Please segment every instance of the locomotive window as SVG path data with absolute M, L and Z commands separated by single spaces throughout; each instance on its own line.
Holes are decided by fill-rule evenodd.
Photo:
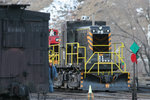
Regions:
M 57 35 L 56 32 L 51 30 L 49 34 L 51 36 L 56 36 Z
M 54 32 L 54 36 L 56 36 L 56 32 Z
M 108 45 L 109 43 L 108 39 L 108 35 L 106 34 L 93 34 L 93 45 Z M 94 52 L 108 52 L 109 51 L 109 47 L 107 46 L 99 46 L 101 47 L 97 46 L 94 46 L 93 48 Z

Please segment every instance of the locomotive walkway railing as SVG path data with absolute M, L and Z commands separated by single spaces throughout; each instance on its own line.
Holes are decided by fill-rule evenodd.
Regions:
M 86 57 L 86 47 L 82 46 L 77 42 L 75 43 L 66 43 L 66 53 L 65 57 L 66 55 L 65 63 L 66 65 L 69 64 L 69 63 L 78 65 L 79 63 L 79 59 L 83 59 L 84 61 L 84 73 L 86 74 L 93 73 L 97 73 L 98 75 L 106 73 L 109 74 L 113 75 L 113 73 L 126 73 L 126 64 L 123 59 L 124 59 L 123 55 L 123 51 L 124 45 L 123 43 L 115 43 L 111 44 L 113 45 L 112 47 L 112 51 L 109 50 L 109 52 L 94 52 L 89 58 L 88 60 Z M 49 61 L 53 63 L 54 64 L 59 64 L 60 62 L 60 51 L 59 53 L 60 49 L 59 44 L 55 44 L 57 45 L 50 45 L 50 49 L 51 47 L 49 54 Z M 107 64 L 111 66 L 111 70 L 109 71 L 100 71 L 100 68 L 102 64 Z M 88 69 L 87 70 L 87 65 L 88 65 L 90 61 L 96 54 L 97 56 L 97 61 L 94 62 L 92 66 Z M 100 57 L 106 54 L 109 54 L 110 56 L 110 61 L 100 61 Z M 79 49 L 81 53 L 81 49 L 83 49 L 82 52 L 85 55 L 79 56 Z M 97 71 L 92 71 L 92 70 L 97 64 Z M 103 46 L 111 46 L 109 45 L 92 45 L 94 46 L 98 46 L 96 47 Z M 114 71 L 114 65 L 119 69 L 116 71 Z M 57 51 L 56 49 L 57 47 Z
M 94 52 L 88 60 L 87 60 L 85 64 L 85 68 L 83 69 L 85 69 L 84 73 L 86 74 L 93 73 L 97 73 L 99 76 L 100 72 L 102 74 L 107 73 L 113 75 L 114 71 L 115 73 L 121 73 L 119 72 L 124 73 L 126 73 L 126 64 L 123 59 L 124 58 L 123 56 L 123 52 L 124 44 L 122 43 L 113 43 L 114 45 L 113 49 L 115 50 L 111 52 Z M 101 53 L 102 54 L 110 54 L 111 56 L 111 61 L 107 62 L 106 62 L 102 61 L 104 62 L 99 61 Z M 111 71 L 102 71 L 98 70 L 100 69 L 100 65 L 102 64 L 107 64 L 111 65 Z M 89 70 L 87 72 L 87 65 L 89 62 L 94 56 L 95 55 L 97 55 L 97 62 L 93 64 Z M 113 66 L 116 65 L 118 67 L 119 71 L 115 71 L 113 70 Z M 91 71 L 96 64 L 97 66 L 97 72 Z M 92 45 L 95 46 L 104 46 L 104 45 Z M 120 44 L 122 45 L 117 47 L 119 48 L 116 48 L 118 44 Z M 110 45 L 106 45 L 105 46 L 109 46 Z M 117 59 L 118 57 L 118 61 Z
M 80 46 L 78 42 L 74 42 L 76 43 L 66 43 L 66 62 L 65 63 L 67 66 L 68 62 L 68 56 L 72 56 L 70 57 L 71 59 L 71 63 L 70 61 L 71 64 L 76 63 L 77 63 L 78 66 L 79 62 L 79 59 L 83 59 L 85 64 L 86 60 L 86 47 L 82 46 Z M 81 58 L 79 55 L 79 50 L 82 49 L 84 50 L 84 54 Z M 73 62 L 74 58 L 76 61 L 77 62 Z M 70 50 L 68 50 L 69 48 L 70 46 Z M 77 57 L 72 57 L 75 56 Z M 75 48 L 77 49 L 74 49 Z
M 52 63 L 53 65 L 58 64 L 59 66 L 60 62 L 60 44 L 55 44 L 53 45 L 49 45 L 49 49 L 50 47 L 49 51 L 48 56 L 49 54 L 49 63 Z

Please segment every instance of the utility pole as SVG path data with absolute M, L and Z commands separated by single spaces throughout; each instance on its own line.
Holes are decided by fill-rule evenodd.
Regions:
M 137 100 L 137 91 L 135 81 L 135 61 L 133 64 L 133 85 L 132 96 L 132 100 Z
M 135 42 L 131 45 L 130 50 L 133 52 L 131 56 L 131 60 L 133 63 L 133 79 L 132 84 L 133 82 L 132 89 L 132 100 L 137 100 L 137 94 L 136 81 L 136 75 L 135 77 L 136 69 L 135 71 L 136 67 L 135 69 L 137 63 L 138 55 L 137 54 L 138 52 L 140 47 L 135 43 L 137 42 Z
M 136 76 L 135 77 L 137 85 L 137 91 L 139 89 L 139 85 L 138 78 L 138 64 L 136 64 Z

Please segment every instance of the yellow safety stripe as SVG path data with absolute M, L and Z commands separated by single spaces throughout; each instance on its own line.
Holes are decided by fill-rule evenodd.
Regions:
M 92 42 L 88 40 L 88 42 L 92 47 L 93 43 Z
M 111 43 L 111 41 L 109 44 L 110 47 Z
M 108 37 L 112 36 L 111 35 L 111 33 L 109 33 Z
M 89 48 L 93 51 L 93 49 L 89 44 Z
M 90 31 L 89 34 L 90 36 L 94 36 L 93 35 Z
M 113 47 L 109 47 L 109 50 L 113 49 L 111 48 Z
M 87 40 L 88 39 L 92 41 L 94 40 L 89 36 L 87 36 Z

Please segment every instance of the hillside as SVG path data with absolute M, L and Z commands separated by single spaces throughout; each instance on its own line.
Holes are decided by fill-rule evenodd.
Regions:
M 131 53 L 130 47 L 134 41 L 134 39 L 130 37 L 135 36 L 140 40 L 147 44 L 147 34 L 147 27 L 149 23 L 148 22 L 146 19 L 148 7 L 149 5 L 148 0 L 93 0 L 85 0 L 84 4 L 83 5 L 78 7 L 78 9 L 75 13 L 75 19 L 78 19 L 82 17 L 80 16 L 90 16 L 91 20 L 92 18 L 92 13 L 95 17 L 95 20 L 102 20 L 107 22 L 107 26 L 108 24 L 111 28 L 112 38 L 112 42 L 123 42 L 125 45 L 125 51 L 124 49 L 125 55 L 124 53 L 125 59 L 126 64 L 127 62 L 127 67 L 128 71 L 132 72 L 132 64 L 130 59 Z M 142 62 L 141 59 L 138 59 L 138 72 L 141 74 L 145 73 L 144 67 Z M 137 41 L 137 43 L 140 47 L 142 45 L 136 38 L 135 41 Z
M 141 42 L 147 43 L 147 27 L 150 21 L 145 17 L 148 16 L 148 10 L 149 4 L 148 0 L 21 0 L 18 3 L 24 3 L 22 4 L 28 3 L 32 5 L 27 9 L 38 11 L 49 13 L 51 14 L 50 24 L 52 28 L 60 29 L 60 23 L 67 20 L 76 20 L 81 18 L 81 16 L 89 16 L 92 20 L 92 15 L 94 15 L 96 21 L 100 20 L 108 22 L 107 23 L 111 28 L 112 38 L 112 42 L 122 42 L 125 44 L 125 48 L 124 53 L 125 59 L 124 59 L 127 64 L 127 67 L 128 71 L 132 72 L 132 63 L 130 59 L 131 53 L 130 47 L 134 41 L 135 40 L 139 46 L 143 46 L 142 45 L 138 40 L 143 41 Z M 138 72 L 141 74 L 145 74 L 145 70 L 143 64 L 143 63 L 139 57 L 138 62 L 139 62 L 138 67 Z M 17 2 L 18 0 L 6 0 L 7 3 L 17 3 Z M 134 36 L 138 38 L 137 39 L 133 38 Z

